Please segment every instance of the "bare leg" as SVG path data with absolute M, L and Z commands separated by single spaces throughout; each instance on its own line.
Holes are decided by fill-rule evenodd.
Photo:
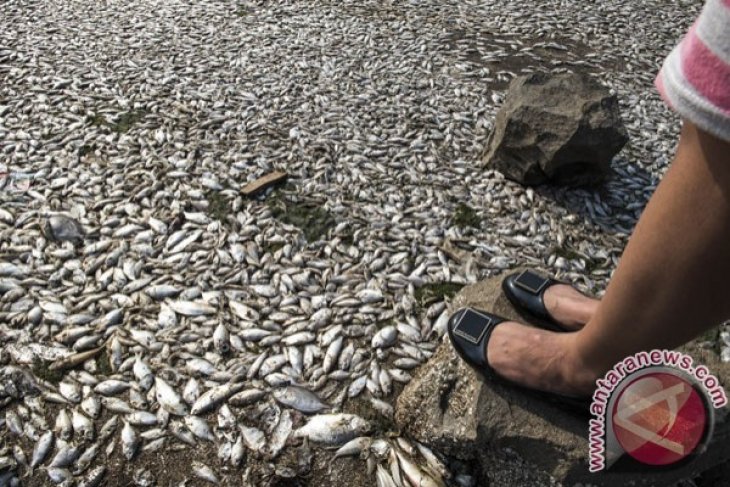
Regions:
M 594 315 L 580 331 L 562 334 L 529 328 L 515 323 L 503 323 L 494 330 L 487 352 L 489 362 L 502 375 L 523 385 L 567 393 L 591 393 L 595 379 L 623 358 L 638 351 L 659 348 L 673 348 L 691 339 L 730 316 L 730 144 L 703 132 L 689 122 L 685 121 L 674 161 L 646 207 L 626 248 L 619 265 Z

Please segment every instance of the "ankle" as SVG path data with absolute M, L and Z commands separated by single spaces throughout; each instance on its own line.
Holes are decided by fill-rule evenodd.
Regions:
M 603 366 L 582 352 L 579 339 L 579 332 L 563 334 L 563 336 L 566 341 L 565 354 L 563 358 L 564 367 L 563 368 L 564 378 L 566 385 L 580 394 L 592 393 L 595 389 L 597 380 L 604 375 L 605 371 Z

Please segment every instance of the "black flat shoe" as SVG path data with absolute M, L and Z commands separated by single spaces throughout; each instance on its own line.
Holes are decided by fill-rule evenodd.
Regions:
M 542 328 L 554 331 L 570 331 L 551 317 L 544 304 L 544 293 L 547 288 L 556 284 L 567 284 L 551 278 L 544 277 L 530 270 L 526 270 L 521 273 L 512 274 L 504 278 L 502 282 L 502 288 L 505 295 L 525 319 Z
M 511 381 L 497 374 L 487 361 L 485 351 L 490 337 L 495 327 L 507 319 L 487 312 L 470 308 L 461 308 L 452 314 L 447 325 L 448 335 L 453 347 L 462 359 L 479 373 L 489 380 L 517 388 L 531 395 L 556 404 L 560 407 L 565 408 L 582 415 L 590 415 L 591 398 L 569 396 L 529 388 Z

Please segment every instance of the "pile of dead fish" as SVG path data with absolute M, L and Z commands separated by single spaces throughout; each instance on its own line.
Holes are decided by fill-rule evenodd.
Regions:
M 5 0 L 0 7 L 0 485 L 60 483 L 93 486 L 122 471 L 136 485 L 166 484 L 192 476 L 223 484 L 263 485 L 260 469 L 270 464 L 272 477 L 305 478 L 314 453 L 352 441 L 343 452 L 359 452 L 379 485 L 469 485 L 469 477 L 446 473 L 436 452 L 389 437 L 394 394 L 434 352 L 446 326 L 448 300 L 438 286 L 458 287 L 518 265 L 530 265 L 575 283 L 584 291 L 601 292 L 614 269 L 630 231 L 671 156 L 679 123 L 658 99 L 651 83 L 657 64 L 698 12 L 699 2 L 564 1 L 534 9 L 523 2 L 428 0 L 294 0 L 261 2 L 202 0 L 107 0 L 103 2 Z M 584 70 L 617 90 L 631 143 L 614 162 L 615 177 L 600 191 L 521 187 L 481 167 L 481 159 L 506 83 L 519 73 Z M 251 199 L 241 195 L 240 187 L 276 170 L 287 172 L 290 185 Z M 146 459 L 193 453 L 196 458 L 164 474 Z
M 456 485 L 469 486 L 473 484 L 473 479 L 468 476 L 460 475 L 453 478 L 443 461 L 430 449 L 419 443 L 412 443 L 401 437 L 392 440 L 380 439 L 373 439 L 369 437 L 358 437 L 348 442 L 336 451 L 335 458 L 352 455 L 356 455 L 365 460 L 367 464 L 367 472 L 376 474 L 376 480 L 378 487 L 397 487 L 410 485 L 425 487 L 445 487 L 445 481 L 452 480 Z
M 34 445 L 30 456 L 16 443 L 4 458 L 9 479 L 16 464 L 29 471 L 42 466 L 53 483 L 64 483 L 83 475 L 80 485 L 97 485 L 105 468 L 90 468 L 101 451 L 110 459 L 117 448 L 129 462 L 139 454 L 212 442 L 220 445 L 218 455 L 223 462 L 238 468 L 246 451 L 273 461 L 291 438 L 305 438 L 317 444 L 337 445 L 371 431 L 370 423 L 354 414 L 322 412 L 341 409 L 344 402 L 366 393 L 373 410 L 390 419 L 394 408 L 382 399 L 391 395 L 395 382 L 407 383 L 410 370 L 426 360 L 437 342 L 428 338 L 441 336 L 449 313 L 442 299 L 431 305 L 415 320 L 415 302 L 405 294 L 399 304 L 388 303 L 376 280 L 352 286 L 350 292 L 314 294 L 317 264 L 308 271 L 300 262 L 276 273 L 275 283 L 230 285 L 223 291 L 203 291 L 173 277 L 189 263 L 175 264 L 176 257 L 203 232 L 193 227 L 169 233 L 164 224 L 146 223 L 157 228 L 157 237 L 150 237 L 171 260 L 169 274 L 158 277 L 146 272 L 140 260 L 123 259 L 109 238 L 90 241 L 88 230 L 69 216 L 55 215 L 39 220 L 36 236 L 43 246 L 43 255 L 67 254 L 66 263 L 76 261 L 72 268 L 92 267 L 95 284 L 112 292 L 93 294 L 71 292 L 59 299 L 52 299 L 53 292 L 39 292 L 38 299 L 26 295 L 26 286 L 36 283 L 29 267 L 7 262 L 0 264 L 5 299 L 15 296 L 4 315 L 10 326 L 4 329 L 4 363 L 0 399 L 7 407 L 1 424 L 13 435 L 26 438 Z M 211 466 L 195 464 L 191 473 L 212 482 L 219 481 Z M 253 266 L 258 259 L 252 246 L 250 254 L 242 249 L 240 267 Z M 297 429 L 292 412 L 314 415 Z M 238 420 L 240 409 L 255 425 Z M 288 249 L 280 250 L 279 263 L 286 262 Z M 196 220 L 185 212 L 186 222 Z M 396 319 L 408 310 L 406 320 Z M 281 266 L 270 262 L 270 271 Z M 340 283 L 347 290 L 347 276 Z M 127 251 L 126 242 L 116 246 Z

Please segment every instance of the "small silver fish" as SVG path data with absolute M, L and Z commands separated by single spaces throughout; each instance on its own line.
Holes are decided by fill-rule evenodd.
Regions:
M 308 390 L 298 386 L 291 385 L 283 388 L 274 390 L 272 394 L 276 401 L 283 405 L 305 413 L 316 413 L 331 407 L 325 403 L 314 393 Z
M 158 403 L 170 413 L 180 416 L 185 416 L 187 413 L 187 408 L 181 398 L 173 388 L 162 379 L 158 377 L 155 377 L 155 396 Z
M 202 479 L 214 484 L 218 484 L 219 481 L 212 469 L 206 465 L 201 463 L 202 462 L 194 461 L 192 463 L 192 470 L 194 475 Z
M 121 434 L 122 453 L 128 460 L 132 459 L 137 451 L 140 441 L 139 437 L 133 427 L 129 423 L 125 421 Z
M 248 427 L 240 424 L 239 427 L 244 443 L 248 449 L 254 452 L 260 452 L 264 448 L 266 439 L 264 432 L 254 427 Z
M 294 432 L 295 437 L 306 437 L 315 442 L 334 445 L 341 444 L 370 431 L 371 427 L 370 423 L 362 418 L 356 415 L 344 413 L 336 414 L 323 414 L 312 417 L 305 425 Z
M 32 455 L 30 465 L 31 469 L 41 464 L 46 457 L 50 452 L 54 443 L 54 436 L 52 431 L 46 431 L 35 444 Z

